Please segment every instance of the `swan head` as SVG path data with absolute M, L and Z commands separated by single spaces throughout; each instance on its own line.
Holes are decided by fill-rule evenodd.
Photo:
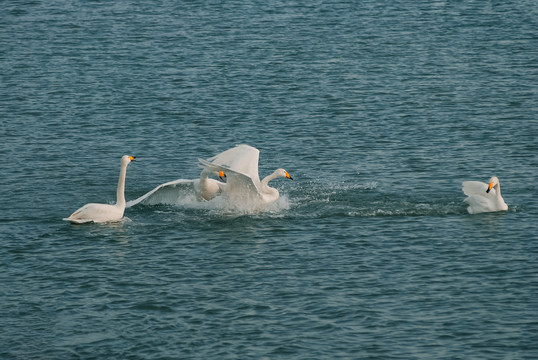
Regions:
M 122 165 L 126 165 L 130 163 L 130 162 L 135 160 L 135 158 L 134 156 L 124 155 L 121 160 Z
M 491 190 L 491 189 L 499 184 L 499 180 L 498 178 L 494 176 L 489 180 L 488 187 L 486 191 L 488 194 Z
M 278 177 L 285 177 L 291 180 L 293 180 L 293 179 L 287 171 L 283 169 L 278 169 L 275 171 L 275 175 Z
M 200 178 L 204 177 L 206 178 L 210 176 L 211 175 L 217 175 L 220 179 L 222 182 L 226 182 L 226 176 L 224 172 L 222 171 L 217 171 L 207 168 L 204 167 L 200 175 L 202 177 Z

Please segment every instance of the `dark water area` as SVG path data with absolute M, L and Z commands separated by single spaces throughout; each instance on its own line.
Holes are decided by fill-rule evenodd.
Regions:
M 425 1 L 247 2 L 13 1 L 0 5 L 0 159 L 2 167 L 0 205 L 0 358 L 5 359 L 252 359 L 533 359 L 538 351 L 538 268 L 536 180 L 538 176 L 538 8 L 535 1 Z M 134 199 L 168 180 L 199 178 L 198 158 L 207 158 L 243 142 L 260 149 L 260 177 L 284 167 L 295 180 L 273 180 L 282 197 L 262 212 L 244 213 L 225 210 L 217 201 L 201 202 L 188 196 L 171 205 L 139 205 L 126 209 L 124 222 L 76 226 L 61 220 L 87 202 L 114 203 L 121 155 L 138 157 L 127 169 L 126 199 Z M 460 182 L 468 180 L 487 182 L 491 176 L 499 177 L 508 212 L 468 215 Z

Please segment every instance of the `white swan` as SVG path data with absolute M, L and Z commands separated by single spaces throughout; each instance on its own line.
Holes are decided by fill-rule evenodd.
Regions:
M 487 184 L 477 181 L 466 181 L 462 183 L 462 190 L 467 197 L 464 201 L 469 204 L 467 209 L 470 214 L 474 214 L 486 212 L 507 211 L 508 207 L 501 195 L 500 183 L 497 177 L 492 177 Z
M 124 193 L 125 186 L 126 170 L 128 164 L 136 158 L 132 156 L 124 155 L 121 159 L 121 167 L 117 190 L 117 200 L 115 205 L 91 203 L 85 205 L 63 220 L 78 224 L 94 222 L 97 223 L 117 221 L 121 219 L 123 216 L 126 205 Z
M 224 192 L 231 202 L 235 205 L 241 206 L 245 205 L 250 208 L 256 208 L 275 201 L 279 198 L 279 194 L 278 190 L 268 185 L 268 182 L 279 177 L 284 177 L 293 180 L 289 173 L 282 169 L 278 169 L 271 174 L 260 181 L 258 173 L 258 168 L 259 150 L 248 145 L 243 144 L 235 147 L 207 160 L 199 159 L 203 167 L 212 171 L 221 171 L 227 174 L 227 184 Z
M 226 185 L 225 181 L 226 175 L 222 172 L 216 172 L 216 173 L 223 182 L 208 177 L 214 173 L 203 168 L 199 179 L 192 180 L 188 179 L 179 179 L 159 185 L 152 190 L 136 199 L 127 202 L 126 207 L 128 208 L 143 202 L 148 205 L 163 204 L 176 204 L 179 198 L 183 195 L 194 192 L 200 200 L 210 200 L 222 193 Z
M 222 192 L 226 185 L 224 181 L 226 177 L 225 173 L 221 171 L 217 171 L 217 173 L 222 182 L 209 178 L 209 175 L 214 172 L 204 168 L 201 173 L 199 181 L 196 183 L 195 181 L 195 190 L 200 197 L 205 200 L 209 201 Z

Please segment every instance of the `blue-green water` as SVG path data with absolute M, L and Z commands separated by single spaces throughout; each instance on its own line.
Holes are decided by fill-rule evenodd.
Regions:
M 0 4 L 0 159 L 2 167 L 0 209 L 0 359 L 532 359 L 538 354 L 538 206 L 536 186 L 538 175 L 538 7 L 536 1 L 379 1 L 268 1 L 84 1 L 10 1 Z M 296 179 L 274 181 L 282 199 L 267 211 L 255 214 L 232 213 L 210 203 L 181 202 L 174 206 L 137 206 L 126 210 L 127 221 L 115 224 L 75 226 L 61 220 L 86 202 L 114 202 L 121 155 L 136 155 L 138 161 L 128 167 L 126 197 L 132 200 L 167 180 L 198 178 L 197 157 L 210 157 L 241 142 L 260 148 L 260 176 L 282 166 Z M 499 176 L 509 212 L 467 215 L 460 183 L 465 180 L 487 181 L 493 175 Z

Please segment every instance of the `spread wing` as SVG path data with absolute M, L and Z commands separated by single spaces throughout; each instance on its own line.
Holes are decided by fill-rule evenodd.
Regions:
M 198 179 L 194 180 L 180 179 L 162 184 L 138 198 L 127 202 L 126 207 L 128 208 L 141 203 L 148 205 L 165 204 L 171 205 L 176 204 L 180 198 L 187 196 L 190 194 L 194 194 L 194 186 L 195 182 L 199 181 Z
M 234 204 L 258 202 L 262 197 L 259 188 L 259 179 L 257 183 L 247 174 L 235 170 L 229 167 L 210 162 L 203 159 L 198 159 L 203 167 L 213 171 L 223 171 L 226 175 L 227 182 L 225 190 L 226 194 Z
M 492 188 L 488 194 L 486 191 L 488 187 L 488 184 L 482 182 L 476 181 L 466 181 L 462 183 L 462 189 L 465 195 L 469 196 L 476 195 L 480 195 L 488 198 L 493 197 L 495 197 L 496 193 L 494 188 Z
M 495 211 L 497 202 L 495 189 L 492 188 L 489 193 L 486 192 L 488 185 L 484 183 L 476 181 L 466 181 L 462 183 L 462 189 L 464 193 L 468 197 L 463 200 L 470 206 L 467 209 L 469 213 L 473 214 L 478 213 L 493 211 Z
M 226 173 L 227 177 L 230 170 L 247 176 L 251 178 L 254 184 L 260 184 L 258 170 L 259 150 L 249 145 L 242 144 L 236 146 L 206 160 L 213 164 L 224 166 L 228 169 Z

